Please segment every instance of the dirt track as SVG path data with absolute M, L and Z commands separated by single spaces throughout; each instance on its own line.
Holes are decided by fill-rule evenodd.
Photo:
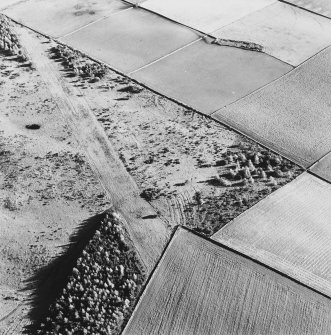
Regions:
M 1 119 L 0 126 L 0 229 L 1 233 L 0 256 L 0 334 L 22 334 L 22 328 L 29 321 L 24 317 L 29 308 L 24 306 L 15 308 L 26 300 L 31 291 L 26 289 L 32 276 L 41 268 L 47 265 L 53 257 L 57 257 L 61 252 L 63 246 L 69 243 L 69 239 L 80 223 L 110 206 L 98 181 L 95 177 L 76 141 L 66 123 L 59 119 L 56 105 L 46 86 L 42 83 L 37 73 L 17 62 L 14 57 L 1 55 L 0 79 L 2 92 L 0 102 Z M 27 129 L 25 125 L 38 124 L 40 129 Z
M 134 181 L 125 169 L 93 114 L 90 106 L 79 88 L 71 86 L 58 74 L 60 70 L 55 67 L 55 63 L 50 60 L 42 47 L 42 45 L 33 34 L 25 29 L 20 29 L 19 34 L 23 43 L 27 48 L 27 52 L 31 56 L 34 65 L 49 89 L 60 111 L 73 131 L 89 160 L 91 167 L 105 189 L 114 208 L 122 213 L 128 224 L 127 228 L 144 264 L 150 271 L 161 253 L 166 240 L 167 231 L 163 222 L 157 218 L 146 218 L 156 216 L 154 209 L 139 196 L 139 191 Z

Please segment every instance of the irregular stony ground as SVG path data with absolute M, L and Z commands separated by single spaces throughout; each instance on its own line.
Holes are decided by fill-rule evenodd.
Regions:
M 73 84 L 83 88 L 84 94 L 94 107 L 94 112 L 126 168 L 134 178 L 141 190 L 141 196 L 152 204 L 164 221 L 173 226 L 178 224 L 190 227 L 207 235 L 211 234 L 245 210 L 270 193 L 294 178 L 300 173 L 301 169 L 289 161 L 242 136 L 207 118 L 174 103 L 145 89 L 129 79 L 108 70 L 105 74 L 102 68 L 92 63 L 86 68 L 86 64 L 90 61 L 71 49 L 60 46 L 56 46 L 51 49 L 51 58 L 62 63 L 69 77 L 75 78 Z
M 22 334 L 23 327 L 29 322 L 25 317 L 29 309 L 26 303 L 30 291 L 26 289 L 28 280 L 41 268 L 49 263 L 52 257 L 57 257 L 61 251 L 61 247 L 69 242 L 69 238 L 81 222 L 108 208 L 110 204 L 106 198 L 104 192 L 67 124 L 59 117 L 55 102 L 35 71 L 31 67 L 29 61 L 19 61 L 16 55 L 12 55 L 5 49 L 0 54 L 0 226 L 0 334 Z

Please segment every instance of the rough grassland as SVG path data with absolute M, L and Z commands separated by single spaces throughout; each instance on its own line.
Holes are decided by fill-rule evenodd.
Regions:
M 172 226 L 183 225 L 202 233 L 210 235 L 268 194 L 296 177 L 301 171 L 297 166 L 240 135 L 203 116 L 179 106 L 165 98 L 158 96 L 130 80 L 88 60 L 78 52 L 66 47 L 55 45 L 50 50 L 51 59 L 61 65 L 71 81 L 73 77 L 78 79 L 71 82 L 70 86 L 82 87 L 87 101 L 93 106 L 93 111 L 126 168 L 140 188 L 140 196 L 151 204 L 163 221 Z
M 176 233 L 145 290 L 123 334 L 126 335 L 151 334 L 191 334 L 246 334 L 299 334 L 330 334 L 331 330 L 330 300 L 246 258 L 185 230 L 180 228 Z

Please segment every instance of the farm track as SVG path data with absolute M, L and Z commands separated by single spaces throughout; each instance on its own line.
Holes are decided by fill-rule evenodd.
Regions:
M 185 226 L 187 221 L 186 216 L 184 212 L 185 206 L 185 202 L 186 202 L 184 194 L 176 194 L 178 195 L 174 195 L 167 200 L 169 211 L 169 215 L 170 217 L 176 225 L 181 225 Z
M 20 304 L 17 306 L 11 311 L 3 317 L 0 319 L 0 323 L 5 321 L 6 320 L 18 310 L 23 304 L 22 302 L 21 304 Z
M 149 272 L 160 255 L 167 238 L 168 233 L 164 223 L 160 219 L 155 217 L 156 213 L 150 205 L 139 197 L 139 191 L 137 186 L 122 164 L 104 132 L 93 115 L 91 108 L 79 89 L 72 86 L 65 79 L 60 76 L 55 64 L 47 57 L 41 43 L 34 38 L 29 31 L 23 28 L 16 28 L 22 42 L 26 47 L 34 65 L 47 85 L 55 100 L 62 115 L 73 130 L 87 156 L 92 168 L 106 191 L 115 209 L 121 213 L 127 222 L 127 229 L 141 259 Z M 145 219 L 142 217 L 150 217 Z
M 1 324 L 1 335 L 17 335 L 21 333 L 22 329 L 24 329 L 28 326 L 30 322 L 29 321 L 27 317 L 26 319 L 27 309 L 25 303 L 22 303 L 18 306 L 4 318 L 0 320 Z

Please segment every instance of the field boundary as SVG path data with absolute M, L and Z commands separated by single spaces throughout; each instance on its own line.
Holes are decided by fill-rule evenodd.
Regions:
M 121 334 L 122 334 L 130 321 L 142 298 L 145 293 L 148 286 L 154 275 L 170 246 L 177 232 L 181 229 L 198 237 L 206 241 L 235 254 L 255 263 L 256 264 L 270 271 L 275 273 L 280 276 L 289 280 L 300 286 L 321 296 L 331 301 L 331 297 L 324 293 L 323 293 L 316 289 L 311 287 L 292 277 L 272 267 L 257 260 L 252 257 L 247 255 L 220 242 L 214 240 L 194 231 L 184 226 L 176 225 L 171 234 L 170 238 L 165 247 L 160 257 L 155 266 L 148 277 L 144 286 L 142 290 L 139 295 L 132 312 L 131 316 L 126 324 L 123 328 Z
M 252 261 L 257 264 L 282 276 L 300 285 L 330 300 L 331 300 L 331 297 L 326 294 L 321 292 L 316 289 L 312 288 L 309 286 L 290 276 L 282 272 L 255 259 L 250 256 L 246 255 L 241 252 L 234 249 L 219 242 L 211 239 L 207 237 L 189 229 L 186 227 L 179 227 L 201 238 L 218 246 L 236 254 Z
M 283 152 L 281 153 L 277 146 L 272 142 L 266 138 L 252 130 L 239 130 L 243 127 L 238 123 L 231 120 L 227 117 L 223 115 L 219 116 L 219 118 L 213 116 L 220 110 L 217 110 L 211 114 L 211 118 L 223 124 L 229 125 L 238 132 L 245 136 L 264 147 L 265 147 L 280 155 L 281 156 L 286 158 L 297 165 L 304 169 L 305 171 L 309 169 L 315 162 L 311 163 L 295 154 L 291 154 L 286 148 L 282 148 Z M 298 160 L 301 158 L 301 160 L 306 162 L 308 164 L 304 165 Z M 249 133 L 255 134 L 256 138 L 253 138 Z M 263 140 L 266 144 L 262 144 L 259 138 Z M 223 107 L 226 108 L 231 105 Z M 238 128 L 235 127 L 238 126 Z
M 138 306 L 143 295 L 145 294 L 147 287 L 152 279 L 154 275 L 165 255 L 167 251 L 169 246 L 172 242 L 174 237 L 180 226 L 176 225 L 172 230 L 168 240 L 164 247 L 164 248 L 160 256 L 155 265 L 148 276 L 143 286 L 141 291 L 138 296 L 138 297 L 135 302 L 131 315 L 125 324 L 123 325 L 122 330 L 120 333 L 121 335 L 124 331 L 124 330 L 129 322 L 134 312 Z
M 102 64 L 106 66 L 111 70 L 118 74 L 128 78 L 137 84 L 149 90 L 154 93 L 171 101 L 189 110 L 207 118 L 214 121 L 231 130 L 238 134 L 239 134 L 258 144 L 262 147 L 271 151 L 274 153 L 286 158 L 293 163 L 305 170 L 309 169 L 296 162 L 283 153 L 278 152 L 275 148 L 270 147 L 267 145 L 262 143 L 258 140 L 253 138 L 252 137 L 222 120 L 222 121 L 215 118 L 212 115 L 220 109 L 216 110 L 210 114 L 206 114 L 183 102 L 177 99 L 170 97 L 145 83 L 138 80 L 128 74 L 123 72 L 119 70 L 99 59 L 94 57 L 79 49 L 76 49 L 67 44 L 63 42 L 48 36 L 33 29 L 32 30 L 39 34 L 51 39 L 58 43 L 71 49 L 79 51 L 83 55 L 89 59 L 95 62 Z M 264 87 L 270 84 L 269 83 L 253 92 L 249 94 L 251 94 Z M 237 100 L 237 101 L 246 97 L 245 96 Z M 284 75 L 282 77 L 293 71 L 293 70 Z M 25 26 L 19 23 L 18 24 Z M 31 29 L 27 27 L 25 28 Z M 274 79 L 276 80 L 280 78 Z
M 235 103 L 260 91 L 266 87 L 281 79 L 294 71 L 313 58 L 319 54 L 323 52 L 327 49 L 331 47 L 331 44 L 330 44 L 319 51 L 313 55 L 308 58 L 304 61 L 295 67 L 292 65 L 293 69 L 281 76 L 280 77 L 273 80 L 265 85 L 264 85 L 250 93 L 249 93 L 241 98 L 238 99 L 234 101 L 223 107 L 217 109 L 209 115 L 211 115 L 215 113 L 221 109 L 225 107 L 231 106 L 231 105 Z M 289 63 L 283 62 L 287 64 Z
M 99 22 L 107 19 L 115 15 L 123 12 L 135 8 L 132 6 L 115 12 L 108 15 L 109 16 L 102 17 L 96 20 L 85 25 L 74 30 L 73 31 L 63 35 L 56 37 L 59 38 L 63 38 L 71 35 L 87 27 Z
M 196 28 L 194 28 L 181 22 L 175 20 L 160 13 L 154 11 L 148 8 L 142 6 L 138 3 L 136 4 L 130 3 L 132 2 L 125 0 L 121 0 L 124 2 L 130 4 L 135 8 L 139 8 L 148 12 L 154 14 L 175 24 L 180 25 L 195 32 L 196 32 L 199 37 L 200 34 L 202 39 L 206 40 L 210 39 L 211 40 L 210 44 L 219 44 L 215 42 L 221 38 L 218 38 L 213 35 L 212 34 L 218 30 L 226 27 L 242 19 L 242 18 L 236 20 L 223 26 L 223 27 L 216 29 L 209 33 L 202 32 L 202 31 Z M 271 57 L 278 60 L 279 61 L 289 65 L 294 68 L 296 67 L 284 61 L 266 52 L 265 53 L 264 47 L 262 51 L 251 50 L 249 51 L 262 53 Z M 223 45 L 223 46 L 242 49 L 243 50 L 247 50 L 249 49 L 234 44 L 232 45 Z M 248 43 L 252 43 L 248 41 L 244 41 L 234 40 L 234 42 L 241 43 L 243 42 Z M 268 5 L 263 8 L 273 5 L 271 4 Z M 173 53 L 172 51 L 169 55 Z M 138 70 L 134 70 L 134 72 L 136 71 Z M 167 56 L 162 57 L 163 58 Z
M 127 73 L 127 75 L 131 77 L 131 75 L 152 65 L 182 50 L 202 40 L 203 38 L 201 37 L 189 43 L 169 53 L 168 54 L 158 58 L 155 60 L 149 63 L 134 70 Z
M 140 293 L 132 311 L 131 316 L 123 328 L 120 334 L 122 334 L 130 321 L 142 298 L 146 292 L 148 286 L 154 275 L 170 246 L 177 232 L 181 229 L 194 235 L 199 237 L 204 240 L 226 250 L 251 261 L 274 273 L 295 283 L 296 284 L 325 298 L 331 300 L 331 297 L 324 293 L 323 293 L 316 289 L 311 287 L 292 277 L 268 265 L 261 262 L 256 259 L 226 245 L 222 243 L 209 238 L 194 231 L 186 227 L 177 225 L 174 228 L 167 243 L 164 248 L 161 255 L 146 281 L 143 288 Z
M 78 51 L 89 59 L 100 64 L 104 65 L 111 70 L 120 75 L 128 78 L 137 84 L 149 90 L 154 93 L 171 101 L 191 111 L 199 114 L 222 125 L 238 134 L 239 134 L 258 144 L 262 147 L 271 151 L 274 153 L 286 158 L 287 159 L 300 167 L 305 171 L 311 166 L 307 168 L 289 158 L 286 154 L 278 152 L 275 148 L 272 148 L 267 145 L 262 143 L 258 140 L 253 138 L 252 137 L 222 120 L 222 121 L 215 118 L 212 115 L 217 112 L 220 108 L 209 114 L 206 114 L 183 102 L 177 99 L 168 96 L 160 92 L 146 84 L 132 77 L 128 74 L 99 59 L 88 54 L 80 49 L 76 49 L 60 40 L 21 23 L 3 14 L 4 15 L 13 22 L 34 32 L 37 34 L 54 41 L 59 44 L 67 47 L 73 50 Z M 278 78 L 243 97 L 234 102 L 236 102 L 256 92 L 277 80 L 283 77 L 292 72 L 292 71 L 297 68 L 293 68 L 292 70 Z
M 317 173 L 310 170 L 307 170 L 306 172 L 317 178 L 318 178 L 325 182 L 329 184 L 331 184 L 331 181 L 327 179 L 326 179 L 323 177 L 317 174 Z M 315 162 L 314 164 L 316 164 Z
M 307 172 L 314 176 L 319 178 L 328 183 L 329 184 L 331 184 L 331 180 L 327 179 L 323 178 L 325 177 L 320 176 L 315 172 L 312 170 L 311 169 L 321 161 L 329 155 L 331 155 L 331 150 L 328 152 L 323 156 L 317 160 L 310 166 L 308 171 Z
M 290 6 L 292 6 L 298 8 L 302 10 L 304 10 L 313 14 L 316 15 L 329 19 L 331 18 L 327 16 L 317 12 L 315 12 L 309 9 L 295 4 L 285 0 L 277 0 L 280 1 L 282 3 L 284 3 Z
M 211 239 L 216 242 L 222 244 L 213 238 L 213 237 L 218 235 L 219 232 L 225 228 L 226 225 L 228 227 L 233 221 L 246 214 L 246 212 L 254 209 L 261 201 L 265 201 L 276 195 L 277 195 L 277 193 L 285 188 L 290 184 L 297 181 L 306 173 L 308 173 L 308 171 L 305 171 L 296 177 L 288 183 L 284 185 L 280 188 L 267 195 L 261 200 L 256 203 L 248 209 L 243 212 L 237 216 L 232 220 L 229 222 L 224 226 L 211 235 L 210 238 Z

